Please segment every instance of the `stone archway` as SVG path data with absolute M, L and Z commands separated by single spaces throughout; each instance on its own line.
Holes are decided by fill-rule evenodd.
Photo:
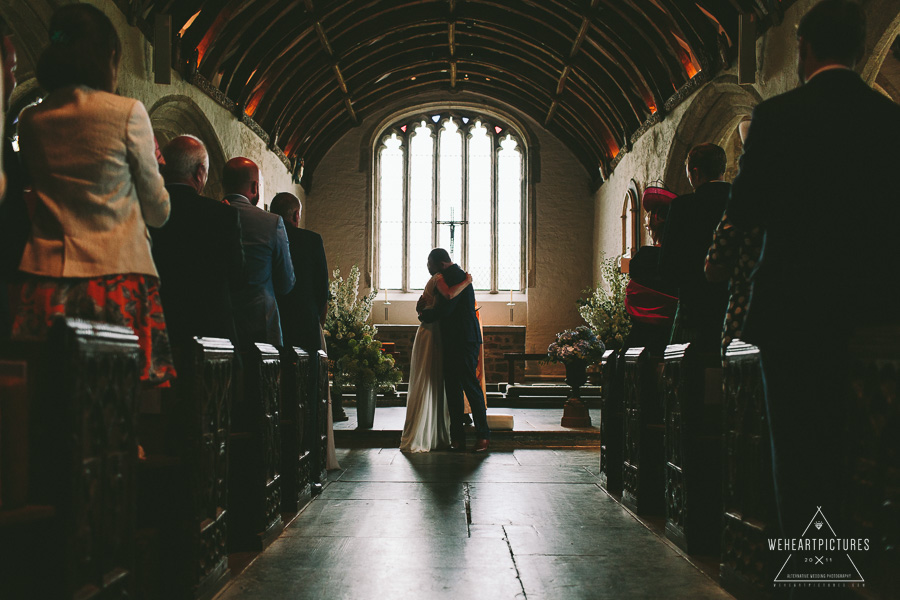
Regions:
M 875 83 L 885 61 L 891 51 L 891 47 L 900 33 L 900 7 L 895 0 L 868 0 L 862 4 L 866 15 L 868 30 L 867 29 L 866 54 L 862 61 L 861 75 L 864 80 L 871 85 Z
M 864 4 L 868 27 L 866 46 L 866 54 L 863 59 L 860 74 L 866 82 L 896 102 L 900 104 L 900 8 L 895 0 L 870 0 Z
M 729 169 L 726 173 L 726 177 L 736 172 L 736 164 L 740 154 L 740 145 L 737 131 L 740 122 L 749 118 L 754 108 L 762 99 L 756 90 L 749 86 L 741 86 L 734 75 L 725 75 L 711 81 L 700 90 L 677 127 L 669 152 L 666 163 L 664 182 L 676 193 L 683 194 L 691 191 L 685 172 L 684 163 L 691 148 L 700 143 L 710 142 L 723 147 L 728 157 Z
M 203 141 L 207 148 L 210 160 L 210 172 L 204 195 L 216 199 L 221 199 L 223 195 L 221 180 L 222 172 L 226 159 L 219 139 L 213 127 L 198 105 L 189 97 L 181 95 L 170 95 L 162 98 L 149 109 L 149 113 L 154 132 L 161 147 L 177 136 L 187 134 L 193 135 Z

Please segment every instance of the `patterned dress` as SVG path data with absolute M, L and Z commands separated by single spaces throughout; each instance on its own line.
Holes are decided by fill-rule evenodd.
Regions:
M 758 226 L 746 232 L 734 226 L 729 219 L 726 211 L 717 227 L 707 258 L 707 264 L 727 268 L 730 278 L 730 296 L 723 326 L 722 341 L 722 356 L 731 341 L 741 336 L 750 296 L 750 276 L 760 257 L 763 237 L 762 231 Z
M 22 285 L 20 301 L 13 324 L 12 338 L 23 340 L 43 340 L 55 317 L 59 315 L 130 327 L 137 335 L 143 364 L 141 380 L 153 384 L 163 384 L 174 379 L 176 374 L 174 367 L 156 278 L 148 275 L 128 274 L 118 274 L 92 278 L 54 278 L 29 275 Z

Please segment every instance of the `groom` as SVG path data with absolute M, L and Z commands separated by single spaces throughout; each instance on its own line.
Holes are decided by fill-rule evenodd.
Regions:
M 470 404 L 478 439 L 474 448 L 474 452 L 486 452 L 489 446 L 490 432 L 487 424 L 485 399 L 476 371 L 482 338 L 475 311 L 474 289 L 470 284 L 451 301 L 440 295 L 434 307 L 421 312 L 419 318 L 424 324 L 440 320 L 443 354 L 444 383 L 449 407 L 451 427 L 451 451 L 465 451 L 464 414 L 463 391 Z M 465 280 L 466 274 L 459 266 L 453 263 L 447 251 L 437 247 L 429 253 L 427 265 L 431 275 L 441 273 L 446 284 L 451 287 Z

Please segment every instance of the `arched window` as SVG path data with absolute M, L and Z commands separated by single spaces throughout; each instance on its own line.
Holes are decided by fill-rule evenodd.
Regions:
M 639 196 L 636 183 L 632 180 L 624 200 L 621 218 L 622 220 L 622 258 L 630 259 L 640 247 L 641 239 L 641 224 Z
M 525 155 L 521 137 L 499 120 L 452 112 L 410 117 L 387 128 L 378 136 L 375 148 L 376 169 L 375 192 L 376 288 L 407 291 L 423 289 L 429 278 L 426 263 L 428 252 L 435 247 L 447 248 L 453 260 L 472 274 L 475 289 L 484 291 L 523 290 L 525 283 L 524 255 Z

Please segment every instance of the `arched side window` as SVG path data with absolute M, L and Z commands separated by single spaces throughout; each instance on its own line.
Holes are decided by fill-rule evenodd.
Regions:
M 523 290 L 525 285 L 524 253 L 525 195 L 525 150 L 520 136 L 504 123 L 492 118 L 450 112 L 410 117 L 387 128 L 376 138 L 375 153 L 376 176 L 375 191 L 376 288 L 407 291 L 423 289 L 429 278 L 426 263 L 428 252 L 435 247 L 446 248 L 455 262 L 472 274 L 474 289 L 484 291 Z
M 623 205 L 621 218 L 622 222 L 622 258 L 630 259 L 636 253 L 640 246 L 641 240 L 641 231 L 640 204 L 638 191 L 636 182 L 632 180 L 626 193 Z

